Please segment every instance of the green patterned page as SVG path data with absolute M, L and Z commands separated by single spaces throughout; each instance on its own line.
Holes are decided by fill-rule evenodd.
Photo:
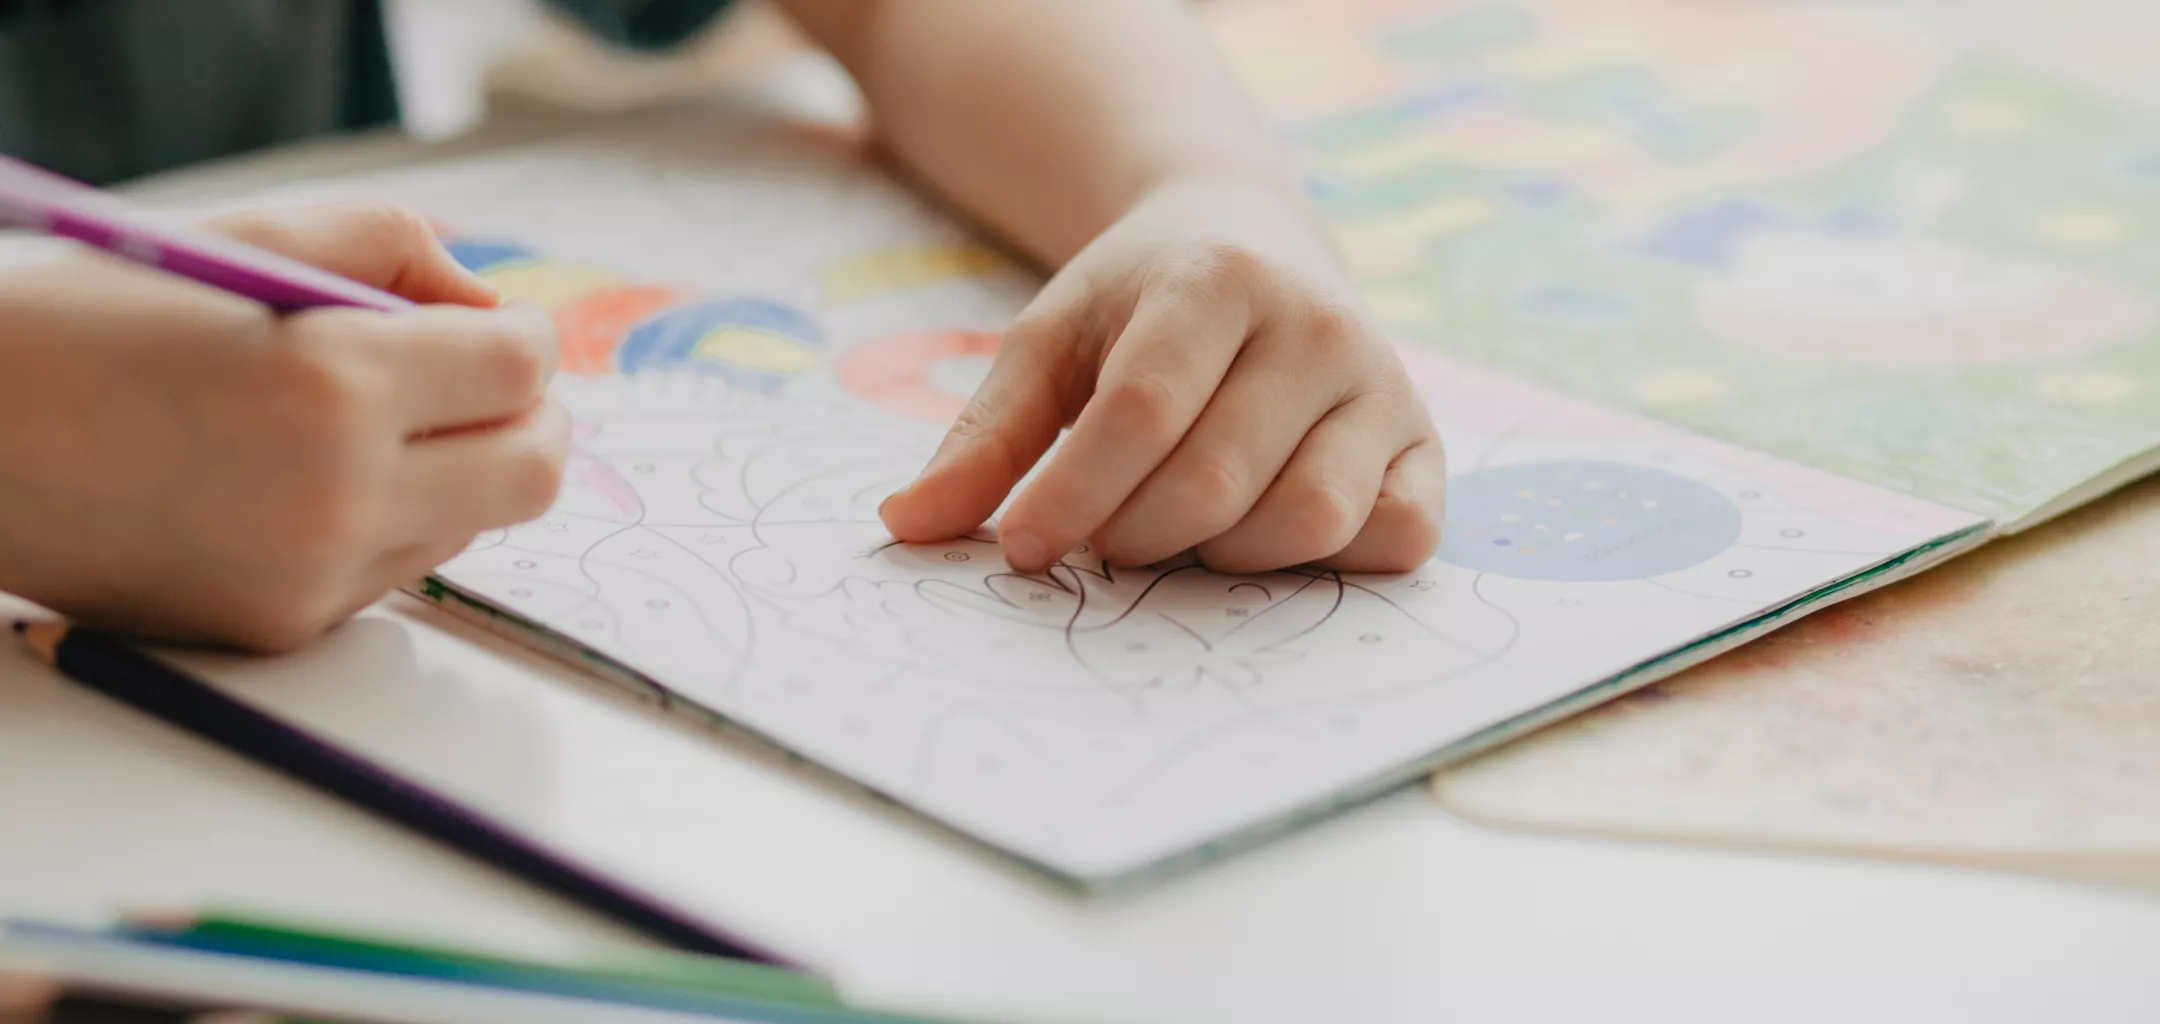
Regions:
M 1334 222 L 1384 324 L 1402 338 L 1541 379 L 1585 397 L 2022 527 L 2071 503 L 2160 446 L 2160 90 L 2160 13 L 2125 4 L 1769 2 L 1589 0 L 1470 5 L 1436 0 L 1279 0 L 1215 9 L 1219 35 L 1307 161 L 1311 190 Z

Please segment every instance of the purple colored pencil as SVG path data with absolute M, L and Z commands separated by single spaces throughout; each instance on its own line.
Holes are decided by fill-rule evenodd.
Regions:
M 79 241 L 129 260 L 263 303 L 280 312 L 335 306 L 393 311 L 411 308 L 412 302 L 313 266 L 204 231 L 160 225 L 111 194 L 15 159 L 0 156 L 0 227 L 13 226 Z

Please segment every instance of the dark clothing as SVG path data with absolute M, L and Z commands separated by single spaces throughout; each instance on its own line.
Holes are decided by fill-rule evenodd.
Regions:
M 397 120 L 397 102 L 379 0 L 0 0 L 0 150 L 98 184 L 317 135 L 383 125 Z M 644 49 L 671 46 L 699 30 L 728 0 L 548 0 L 607 40 Z

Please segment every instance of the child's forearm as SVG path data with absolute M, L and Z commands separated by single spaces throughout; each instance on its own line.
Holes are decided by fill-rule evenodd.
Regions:
M 1061 265 L 1153 188 L 1180 177 L 1228 178 L 1294 193 L 1295 178 L 1262 121 L 1180 0 L 784 0 L 791 14 L 850 70 L 869 100 L 881 140 L 922 181 L 1047 265 Z

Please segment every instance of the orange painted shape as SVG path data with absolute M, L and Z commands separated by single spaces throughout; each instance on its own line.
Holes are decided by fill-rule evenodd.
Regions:
M 561 372 L 583 375 L 598 375 L 614 371 L 614 355 L 623 337 L 637 324 L 668 307 L 691 298 L 684 293 L 667 287 L 630 285 L 600 289 L 557 309 L 554 315 L 561 351 Z
M 994 355 L 1001 339 L 997 334 L 939 331 L 900 335 L 861 345 L 842 355 L 834 368 L 841 384 L 848 392 L 903 416 L 943 424 L 955 419 L 965 406 L 967 398 L 935 388 L 928 377 L 933 366 L 942 360 L 969 355 Z

